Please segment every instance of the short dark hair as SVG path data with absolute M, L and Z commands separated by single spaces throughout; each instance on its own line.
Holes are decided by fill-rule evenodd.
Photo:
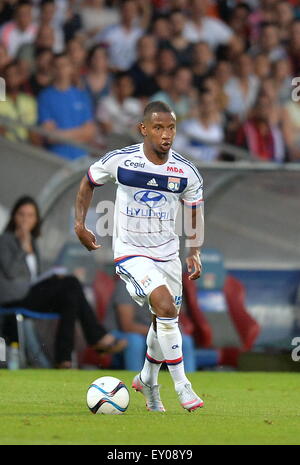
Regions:
M 11 232 L 15 232 L 16 227 L 15 220 L 15 215 L 17 212 L 22 206 L 30 204 L 34 207 L 36 212 L 37 220 L 36 224 L 31 232 L 32 238 L 36 238 L 40 236 L 41 229 L 41 225 L 42 223 L 39 208 L 37 202 L 30 196 L 25 195 L 25 196 L 20 197 L 15 203 L 11 211 L 9 220 L 7 225 L 5 229 L 6 232 L 10 231 Z
M 167 104 L 161 101 L 153 101 L 155 102 L 151 102 L 145 107 L 143 117 L 144 115 L 144 120 L 149 118 L 154 113 L 162 112 L 163 113 L 174 113 L 174 112 L 171 107 Z
M 62 51 L 62 52 L 55 53 L 53 57 L 54 61 L 55 60 L 62 58 L 66 58 L 70 59 L 70 58 L 68 54 L 66 51 Z
M 107 46 L 103 43 L 98 43 L 94 45 L 88 50 L 86 61 L 89 67 L 91 64 L 91 62 L 94 56 L 98 50 L 104 51 L 107 56 L 108 56 L 108 51 Z
M 130 78 L 132 81 L 132 76 L 129 72 L 125 71 L 119 71 L 115 73 L 114 78 L 114 82 L 117 82 L 123 79 L 124 78 Z
M 54 58 L 54 52 L 53 54 L 52 48 L 48 47 L 37 47 L 34 52 L 34 57 L 37 58 L 44 53 L 51 53 L 51 54 Z
M 18 2 L 17 3 L 15 7 L 15 10 L 17 10 L 24 6 L 28 6 L 32 7 L 33 6 L 31 1 L 29 0 L 22 0 Z

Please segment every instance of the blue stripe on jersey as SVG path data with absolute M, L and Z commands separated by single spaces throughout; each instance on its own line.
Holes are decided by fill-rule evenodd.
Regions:
M 194 172 L 199 180 L 201 185 L 203 184 L 203 180 L 199 173 L 193 164 L 191 163 L 180 155 L 175 152 L 172 151 L 172 156 L 178 161 L 182 161 L 180 162 L 184 163 L 190 167 Z
M 116 266 L 129 260 L 133 258 L 142 257 L 149 259 L 155 262 L 164 263 L 165 263 L 171 260 L 168 260 L 156 259 L 152 257 L 150 257 L 143 255 L 130 255 L 116 262 Z
M 115 150 L 107 154 L 101 159 L 102 163 L 103 164 L 111 158 L 116 155 L 128 154 L 129 155 L 133 153 L 137 153 L 140 149 L 138 144 L 131 146 L 118 150 Z
M 118 266 L 119 268 L 123 274 L 129 278 L 136 290 L 136 292 L 137 296 L 144 297 L 146 297 L 146 295 L 143 290 L 142 288 L 131 274 L 123 267 L 119 265 Z
M 134 286 L 136 295 L 140 297 L 141 295 L 141 294 L 134 281 L 132 281 L 130 277 L 124 268 L 118 265 L 117 264 L 116 269 L 117 274 L 123 274 L 128 277 L 131 282 L 133 285 Z
M 124 152 L 118 151 L 110 152 L 106 157 L 101 159 L 102 164 L 105 164 L 108 160 L 117 155 L 122 155 L 126 154 L 130 155 L 134 153 L 138 153 L 139 152 L 139 148 L 138 150 L 136 150 L 128 152 Z
M 117 177 L 119 182 L 124 185 L 134 187 L 148 189 L 152 189 L 156 191 L 163 191 L 170 192 L 179 193 L 183 192 L 186 187 L 188 182 L 187 178 L 176 177 L 173 173 L 172 176 L 159 174 L 126 169 L 122 167 L 118 167 Z M 171 183 L 170 179 L 177 179 L 176 190 L 171 188 Z M 153 183 L 150 182 L 154 179 Z

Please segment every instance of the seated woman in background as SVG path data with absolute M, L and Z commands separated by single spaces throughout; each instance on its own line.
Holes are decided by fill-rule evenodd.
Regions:
M 100 325 L 84 294 L 80 283 L 75 276 L 54 275 L 49 278 L 34 283 L 40 272 L 40 258 L 36 241 L 40 234 L 41 221 L 38 207 L 35 201 L 30 197 L 26 196 L 19 199 L 13 207 L 8 224 L 4 232 L 0 237 L 0 305 L 7 307 L 23 307 L 35 311 L 49 313 L 59 313 L 60 317 L 55 342 L 55 359 L 57 368 L 71 368 L 71 355 L 74 344 L 75 321 L 79 320 L 87 343 L 98 352 L 104 352 L 115 353 L 121 351 L 127 344 L 125 340 L 119 340 Z M 14 317 L 5 317 L 4 332 L 9 343 L 18 340 L 16 323 Z

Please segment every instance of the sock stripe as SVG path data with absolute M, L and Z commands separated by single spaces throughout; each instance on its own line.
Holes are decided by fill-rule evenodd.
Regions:
M 156 364 L 160 364 L 164 363 L 164 359 L 163 361 L 159 361 L 153 358 L 147 353 L 146 352 L 146 357 L 149 362 Z
M 182 356 L 178 358 L 173 360 L 165 360 L 165 362 L 169 365 L 175 365 L 180 364 L 183 360 L 183 356 Z
M 168 320 L 168 321 L 172 320 L 177 321 L 178 317 L 170 318 L 160 317 L 156 316 L 156 319 L 161 320 Z

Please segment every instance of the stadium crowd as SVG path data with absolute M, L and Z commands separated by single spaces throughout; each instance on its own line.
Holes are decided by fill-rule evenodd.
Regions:
M 50 132 L 51 138 L 47 138 L 23 126 L 17 127 L 13 131 L 2 126 L 0 130 L 6 137 L 24 139 L 47 148 L 62 157 L 72 160 L 86 154 L 86 149 L 61 143 L 61 137 L 104 149 L 111 134 L 131 134 L 134 140 L 136 136 L 134 129 L 141 118 L 144 105 L 150 100 L 160 100 L 169 104 L 177 113 L 178 131 L 174 149 L 196 160 L 210 162 L 220 159 L 232 161 L 236 158 L 221 147 L 223 143 L 232 144 L 246 149 L 258 159 L 265 161 L 298 161 L 300 157 L 300 104 L 297 100 L 297 87 L 291 83 L 300 73 L 300 9 L 293 0 L 127 0 L 31 0 L 1 0 L 0 6 L 0 74 L 6 81 L 6 101 L 0 103 L 0 116 L 17 119 L 26 125 L 39 125 Z

